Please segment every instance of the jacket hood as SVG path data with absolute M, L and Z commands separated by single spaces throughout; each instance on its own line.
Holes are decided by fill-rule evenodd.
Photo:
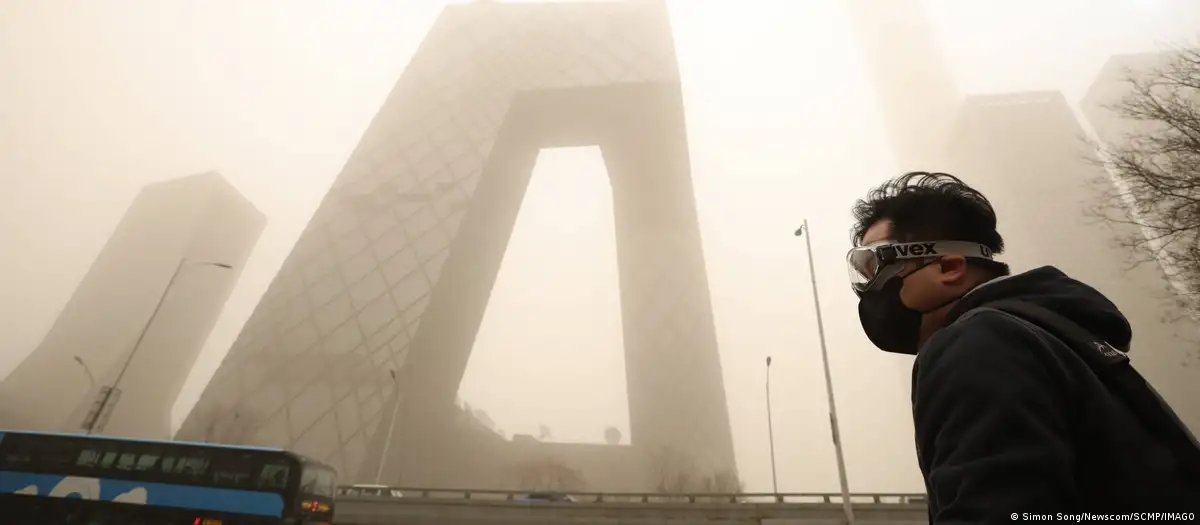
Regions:
M 949 324 L 968 311 L 994 301 L 1015 299 L 1031 303 L 1051 310 L 1071 320 L 1120 350 L 1128 352 L 1132 336 L 1132 330 L 1126 318 L 1113 303 L 1097 290 L 1068 276 L 1056 268 L 1046 266 L 1018 274 L 1001 278 L 982 284 L 963 297 L 951 310 L 946 317 L 945 324 Z

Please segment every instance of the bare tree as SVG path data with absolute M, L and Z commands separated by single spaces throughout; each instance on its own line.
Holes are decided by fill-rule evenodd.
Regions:
M 257 428 L 261 424 L 261 420 L 256 413 L 238 408 L 232 410 L 215 405 L 210 405 L 204 408 L 196 408 L 201 411 L 198 415 L 198 427 L 202 429 L 202 441 L 206 443 L 217 443 L 237 445 L 250 444 L 250 440 Z
M 737 494 L 744 492 L 744 485 L 733 470 L 724 470 L 708 473 L 702 471 L 691 456 L 671 447 L 663 446 L 656 450 L 650 459 L 656 481 L 655 492 L 667 494 Z
M 1119 102 L 1106 107 L 1131 126 L 1123 142 L 1101 145 L 1102 162 L 1119 184 L 1113 185 L 1107 179 L 1100 182 L 1104 196 L 1094 211 L 1101 218 L 1111 223 L 1137 226 L 1120 240 L 1127 247 L 1133 248 L 1137 262 L 1160 260 L 1172 280 L 1179 284 L 1182 291 L 1177 290 L 1180 305 L 1194 310 L 1200 297 L 1200 49 L 1183 49 L 1171 55 L 1155 68 L 1126 72 L 1127 94 Z
M 581 473 L 558 460 L 548 458 L 523 462 L 514 466 L 512 470 L 513 478 L 519 490 L 538 491 L 575 491 L 582 490 L 586 484 Z
M 721 470 L 703 478 L 701 484 L 702 492 L 710 493 L 731 494 L 739 494 L 744 492 L 744 484 L 740 479 L 736 472 L 729 470 Z
M 546 441 L 552 438 L 552 432 L 550 428 L 544 425 L 539 425 L 538 440 L 542 441 Z
M 660 446 L 650 457 L 652 471 L 655 478 L 655 491 L 660 493 L 671 494 L 687 493 L 693 490 L 697 481 L 695 461 L 689 456 L 674 448 L 667 446 Z

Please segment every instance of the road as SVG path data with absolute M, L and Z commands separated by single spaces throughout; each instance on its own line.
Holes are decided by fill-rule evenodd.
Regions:
M 844 521 L 840 502 L 824 497 L 825 501 L 796 503 L 792 502 L 777 503 L 768 498 L 766 502 L 668 502 L 588 501 L 573 503 L 529 503 L 477 496 L 473 498 L 449 497 L 363 498 L 341 497 L 337 500 L 335 525 L 527 525 L 548 524 L 601 525 L 687 525 L 763 525 L 838 524 Z M 890 502 L 875 502 L 872 494 L 853 497 L 856 524 L 914 525 L 927 523 L 926 506 L 921 503 L 908 503 L 893 497 Z

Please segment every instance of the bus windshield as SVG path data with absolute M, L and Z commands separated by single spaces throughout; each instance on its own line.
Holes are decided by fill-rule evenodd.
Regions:
M 316 463 L 306 463 L 303 468 L 300 489 L 302 493 L 307 494 L 320 496 L 333 497 L 336 489 L 336 475 L 333 469 Z
M 335 495 L 337 483 L 336 472 L 330 467 L 311 461 L 305 461 L 303 466 L 299 491 L 302 501 L 301 505 L 307 515 L 307 519 L 319 523 L 326 523 L 332 521 L 333 500 Z

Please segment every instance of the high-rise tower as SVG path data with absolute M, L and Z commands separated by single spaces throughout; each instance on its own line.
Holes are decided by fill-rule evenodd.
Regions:
M 842 0 L 856 35 L 862 58 L 874 83 L 887 133 L 898 171 L 946 171 L 951 128 L 962 101 L 951 72 L 943 59 L 934 29 L 920 0 Z
M 1083 140 L 1084 132 L 1067 100 L 1056 91 L 968 97 L 955 132 L 957 139 L 954 148 L 962 174 L 995 204 L 1007 248 L 1003 258 L 1016 272 L 1050 264 L 1101 291 L 1122 310 L 1133 330 L 1131 360 L 1192 429 L 1200 428 L 1200 386 L 1194 366 L 1190 366 L 1196 323 L 1176 310 L 1162 268 L 1155 264 L 1130 265 L 1131 254 L 1117 242 L 1121 236 L 1139 233 L 1123 225 L 1103 224 L 1086 213 L 1104 194 L 1098 185 L 1108 184 L 1106 172 L 1091 157 L 1090 145 Z
M 120 398 L 110 399 L 102 434 L 163 439 L 170 437 L 172 409 L 178 394 L 266 224 L 263 215 L 219 174 L 211 172 L 152 184 L 142 189 L 38 348 L 9 375 L 0 388 L 8 426 L 48 431 L 83 432 L 82 425 L 101 388 L 119 383 Z
M 285 446 L 333 464 L 348 479 L 437 486 L 490 484 L 514 444 L 478 436 L 456 422 L 455 398 L 537 155 L 540 148 L 599 145 L 613 188 L 633 451 L 638 458 L 663 445 L 691 455 L 702 469 L 734 469 L 733 448 L 692 188 L 678 72 L 665 6 L 660 0 L 623 2 L 534 4 L 477 3 L 447 6 L 411 61 L 201 399 L 198 408 L 227 406 L 261 415 L 256 442 Z M 202 429 L 191 417 L 179 435 L 194 438 Z M 644 476 L 629 474 L 627 487 L 644 486 Z
M 1134 362 L 1180 413 L 1180 417 L 1195 431 L 1200 431 L 1200 363 L 1195 344 L 1200 325 L 1195 317 L 1170 298 L 1184 290 L 1182 283 L 1169 283 L 1164 260 L 1151 260 L 1143 263 L 1129 273 L 1143 286 L 1159 292 L 1153 296 L 1154 302 L 1143 300 L 1145 314 L 1141 321 L 1133 319 L 1135 342 L 1139 348 L 1147 348 L 1131 354 Z M 1120 147 L 1132 138 L 1161 131 L 1166 124 L 1124 118 L 1115 108 L 1131 91 L 1132 85 L 1127 82 L 1131 76 L 1150 78 L 1160 69 L 1170 70 L 1172 60 L 1178 57 L 1176 51 L 1113 56 L 1107 61 L 1079 104 L 1098 141 L 1106 147 Z M 1125 237 L 1145 234 L 1131 224 L 1109 225 Z
M 954 86 L 951 71 L 942 59 L 933 29 L 919 0 L 886 1 L 844 0 L 853 25 L 858 29 L 865 64 L 873 77 L 898 170 L 896 174 L 914 170 L 951 172 L 984 193 L 994 204 L 1007 248 L 1001 258 L 1017 272 L 1051 264 L 1107 294 L 1129 319 L 1134 333 L 1132 360 L 1194 430 L 1200 427 L 1200 381 L 1195 380 L 1195 366 L 1181 366 L 1190 361 L 1197 327 L 1170 303 L 1170 288 L 1160 267 L 1149 263 L 1129 270 L 1130 252 L 1118 244 L 1118 238 L 1134 232 L 1100 224 L 1088 215 L 1107 180 L 1070 105 L 1058 91 L 962 97 Z M 1144 56 L 1111 61 L 1083 106 L 1103 140 L 1112 140 L 1122 134 L 1111 115 L 1103 113 L 1097 100 L 1114 94 L 1120 66 L 1145 64 L 1150 59 Z

